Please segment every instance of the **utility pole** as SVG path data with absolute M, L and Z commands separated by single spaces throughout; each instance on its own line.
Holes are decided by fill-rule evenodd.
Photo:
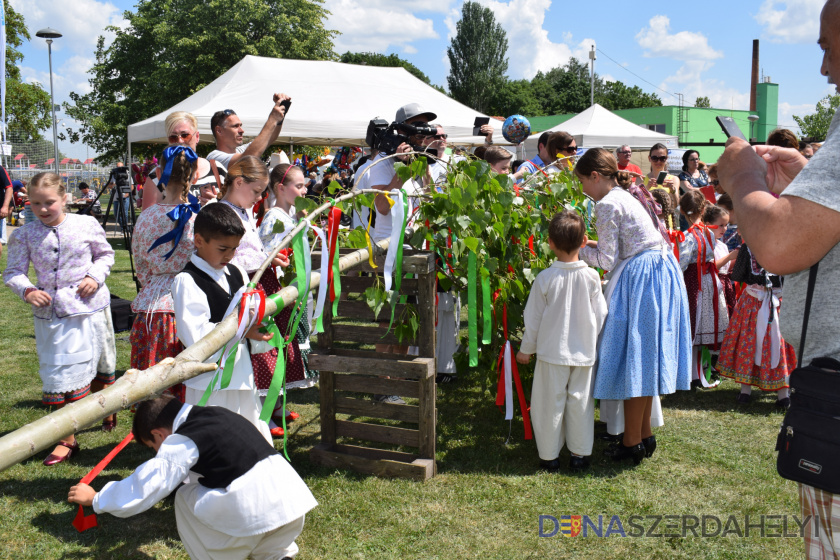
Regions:
M 595 45 L 591 45 L 591 49 L 589 53 L 590 65 L 590 106 L 594 106 L 594 63 L 596 59 Z

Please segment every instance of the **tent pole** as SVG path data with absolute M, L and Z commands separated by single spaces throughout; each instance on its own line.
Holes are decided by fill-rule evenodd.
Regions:
M 289 155 L 289 160 L 292 165 L 294 162 L 293 153 L 294 155 L 294 145 L 293 141 L 290 142 Z

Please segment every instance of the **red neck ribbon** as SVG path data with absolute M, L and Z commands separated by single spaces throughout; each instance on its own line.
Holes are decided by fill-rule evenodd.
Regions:
M 86 475 L 80 481 L 81 484 L 90 484 L 93 480 L 113 459 L 124 447 L 134 439 L 134 435 L 131 432 L 113 449 Z M 83 510 L 83 506 L 79 505 L 78 512 L 72 523 L 78 532 L 83 532 L 98 525 L 97 521 L 97 517 L 95 513 L 85 516 Z
M 342 212 L 340 208 L 335 206 L 329 211 L 328 222 L 329 263 L 328 274 L 328 281 L 330 302 L 334 302 L 336 298 L 334 282 L 334 274 L 333 265 L 337 244 L 337 240 Z

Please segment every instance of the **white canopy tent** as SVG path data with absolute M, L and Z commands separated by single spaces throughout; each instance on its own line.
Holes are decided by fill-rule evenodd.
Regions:
M 564 131 L 574 136 L 578 147 L 593 147 L 614 148 L 627 144 L 634 148 L 649 148 L 655 144 L 660 142 L 669 148 L 678 148 L 678 137 L 655 132 L 631 122 L 611 112 L 597 103 L 572 118 L 550 129 L 549 132 Z M 537 155 L 537 150 L 539 135 L 535 134 L 530 137 L 524 142 L 527 155 L 532 158 Z
M 485 116 L 439 92 L 400 67 L 392 68 L 345 64 L 340 62 L 295 60 L 247 56 L 214 81 L 176 105 L 156 115 L 128 127 L 128 143 L 166 143 L 164 123 L 166 116 L 173 111 L 187 111 L 196 116 L 202 143 L 214 142 L 209 121 L 216 110 L 233 109 L 243 122 L 246 138 L 256 136 L 263 127 L 273 105 L 272 97 L 275 92 L 287 93 L 292 99 L 292 104 L 276 144 L 360 146 L 365 144 L 365 134 L 370 120 L 379 117 L 389 122 L 393 121 L 398 108 L 413 101 L 437 115 L 435 122 L 443 125 L 450 138 L 450 144 L 482 144 L 485 138 L 472 136 L 473 123 L 476 116 Z M 498 143 L 505 143 L 498 126 L 493 140 Z

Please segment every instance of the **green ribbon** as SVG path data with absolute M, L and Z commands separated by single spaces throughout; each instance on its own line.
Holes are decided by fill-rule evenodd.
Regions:
M 476 367 L 478 364 L 477 337 L 477 322 L 476 265 L 476 255 L 474 251 L 469 251 L 468 258 L 468 329 L 469 367 Z
M 285 386 L 286 366 L 286 361 L 285 357 L 287 342 L 280 332 L 273 318 L 266 327 L 266 331 L 273 334 L 272 338 L 267 342 L 277 350 L 276 365 L 270 386 L 266 395 L 266 399 L 260 414 L 260 420 L 267 423 L 272 416 L 281 390 Z M 287 440 L 285 416 L 284 413 L 282 421 L 282 426 L 284 434 L 282 443 L 284 455 L 290 461 L 286 447 Z M 285 414 L 286 406 L 286 391 L 283 391 L 283 405 L 282 409 Z
M 340 276 L 338 243 L 336 243 L 336 250 L 334 256 L 332 265 L 333 275 L 333 290 L 335 294 L 335 298 L 332 309 L 333 316 L 337 316 L 338 312 L 337 310 L 341 293 L 341 287 Z
M 711 352 L 706 346 L 702 346 L 700 358 L 701 362 L 701 369 L 705 367 L 704 377 L 706 378 L 707 384 L 712 385 L 712 375 L 711 356 Z
M 483 316 L 482 344 L 491 344 L 492 326 L 492 309 L 490 287 L 490 281 L 489 272 L 483 267 L 481 268 L 482 284 L 482 290 L 483 308 L 482 312 Z

